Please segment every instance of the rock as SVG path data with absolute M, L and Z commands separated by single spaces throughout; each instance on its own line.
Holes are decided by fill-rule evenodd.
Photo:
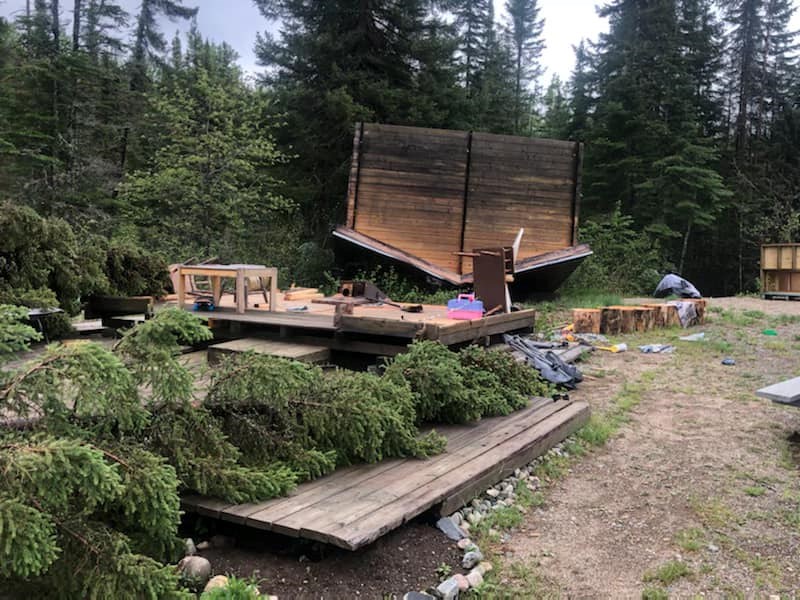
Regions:
M 458 597 L 459 591 L 459 587 L 458 583 L 454 577 L 450 577 L 438 585 L 436 589 L 438 590 L 441 595 L 442 600 L 454 600 Z
M 476 498 L 472 500 L 471 505 L 474 509 L 479 510 L 480 510 L 481 506 L 481 501 L 477 498 Z
M 532 476 L 529 481 L 531 482 L 529 483 L 537 487 L 540 487 L 541 483 L 540 478 L 535 476 Z
M 204 551 L 209 549 L 211 548 L 211 544 L 207 541 L 203 541 L 197 544 L 196 545 L 196 550 L 200 551 Z
M 493 564 L 487 561 L 481 561 L 473 570 L 481 571 L 482 576 L 489 572 L 493 571 Z
M 481 509 L 483 512 L 487 512 L 492 509 L 491 508 L 492 505 L 488 500 L 481 503 Z
M 713 544 L 714 543 L 709 543 L 707 546 L 708 550 L 712 552 L 717 552 L 719 551 L 719 547 Z
M 458 541 L 457 545 L 459 549 L 464 550 L 466 550 L 472 546 L 474 546 L 473 542 L 468 538 L 462 538 L 462 539 Z
M 474 588 L 480 586 L 483 582 L 483 577 L 481 573 L 476 570 L 472 570 L 466 577 L 466 578 L 470 585 L 470 587 Z
M 205 586 L 204 593 L 217 588 L 223 588 L 227 586 L 228 582 L 228 577 L 222 575 L 218 575 L 211 578 Z
M 218 534 L 213 536 L 209 540 L 213 548 L 223 548 L 235 546 L 235 538 L 228 536 Z
M 185 538 L 185 556 L 192 556 L 197 554 L 197 548 L 192 538 Z
M 522 475 L 522 470 L 518 468 L 516 470 L 515 468 L 514 475 L 515 477 L 520 478 Z
M 207 559 L 199 556 L 188 556 L 179 561 L 177 567 L 182 577 L 187 580 L 204 584 L 209 580 L 211 573 L 211 564 Z
M 436 600 L 435 596 L 427 593 L 423 592 L 412 591 L 407 593 L 403 596 L 403 600 Z
M 495 498 L 499 496 L 500 492 L 495 488 L 488 488 L 490 489 L 486 490 L 486 495 L 491 496 L 489 497 Z
M 466 537 L 464 531 L 449 517 L 441 517 L 436 524 L 437 528 L 441 531 L 450 539 L 454 541 L 458 541 Z
M 466 577 L 462 574 L 457 574 L 452 577 L 456 580 L 460 591 L 464 591 L 468 590 L 469 586 L 469 582 Z
M 450 514 L 450 518 L 456 525 L 460 525 L 463 521 L 463 517 L 461 513 L 460 512 L 456 512 L 451 515 Z
M 468 551 L 462 559 L 462 567 L 466 569 L 472 569 L 476 565 L 482 561 L 484 557 L 481 551 L 477 548 L 474 550 Z
M 268 595 L 267 597 L 266 595 L 266 600 L 279 600 L 278 596 L 276 595 Z
M 467 519 L 469 523 L 473 525 L 477 525 L 482 519 L 482 515 L 478 512 L 474 512 L 469 515 Z

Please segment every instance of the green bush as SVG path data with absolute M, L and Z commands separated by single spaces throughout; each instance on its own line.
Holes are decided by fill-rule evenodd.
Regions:
M 107 246 L 104 269 L 109 285 L 109 293 L 122 296 L 152 295 L 159 296 L 163 295 L 169 285 L 168 266 L 165 261 L 160 255 L 146 251 L 130 242 L 112 241 Z
M 102 249 L 92 240 L 79 240 L 74 231 L 66 221 L 54 218 L 42 218 L 31 208 L 7 202 L 0 204 L 0 294 L 8 301 L 21 294 L 50 290 L 57 300 L 60 307 L 72 315 L 78 312 L 82 295 L 106 289 L 109 284 L 101 267 Z
M 260 600 L 262 597 L 256 585 L 246 580 L 234 577 L 230 577 L 226 585 L 201 594 L 200 600 Z
M 584 221 L 580 229 L 580 241 L 591 245 L 594 254 L 585 261 L 568 280 L 563 289 L 567 293 L 583 290 L 593 290 L 599 292 L 613 292 L 617 294 L 651 294 L 659 281 L 662 273 L 672 267 L 663 261 L 658 244 L 647 233 L 633 230 L 633 219 L 616 210 L 604 219 Z

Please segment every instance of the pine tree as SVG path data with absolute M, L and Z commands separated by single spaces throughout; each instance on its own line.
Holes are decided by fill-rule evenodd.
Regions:
M 589 121 L 593 103 L 592 82 L 592 59 L 585 40 L 581 40 L 578 46 L 573 47 L 575 55 L 575 66 L 569 82 L 569 97 L 570 119 L 567 131 L 567 138 L 574 140 L 583 140 L 587 129 L 590 125 Z
M 453 73 L 449 28 L 428 10 L 430 3 L 420 0 L 398 0 L 354 3 L 337 0 L 309 3 L 302 0 L 258 0 L 257 4 L 267 19 L 280 18 L 281 32 L 277 39 L 267 34 L 259 37 L 256 50 L 260 62 L 269 68 L 262 80 L 275 94 L 275 112 L 286 114 L 286 125 L 276 137 L 283 148 L 298 156 L 287 165 L 283 179 L 293 184 L 286 188 L 286 195 L 300 200 L 306 236 L 318 241 L 327 236 L 332 225 L 343 222 L 342 210 L 352 145 L 354 122 L 365 121 L 445 127 L 462 122 L 463 102 L 452 102 L 459 97 Z
M 455 23 L 458 28 L 460 36 L 459 51 L 462 57 L 463 65 L 463 79 L 468 99 L 477 94 L 478 83 L 477 79 L 484 66 L 488 51 L 487 44 L 493 35 L 493 4 L 491 0 L 453 0 L 449 5 L 455 17 Z
M 632 215 L 638 225 L 659 238 L 665 250 L 664 262 L 684 268 L 691 237 L 698 227 L 709 227 L 718 216 L 723 202 L 730 194 L 716 170 L 719 157 L 706 138 L 697 93 L 699 83 L 686 61 L 696 59 L 689 50 L 703 47 L 697 40 L 680 34 L 680 6 L 672 0 L 652 0 L 645 2 L 619 0 L 604 7 L 602 14 L 610 19 L 610 33 L 600 39 L 597 60 L 597 99 L 589 141 L 591 148 L 587 166 L 588 200 L 607 213 L 619 202 L 623 213 Z M 710 29 L 706 29 L 705 46 L 712 44 Z
M 526 97 L 525 91 L 532 81 L 536 80 L 544 73 L 539 61 L 545 46 L 543 39 L 544 19 L 539 19 L 539 11 L 538 0 L 507 0 L 506 9 L 509 18 L 508 33 L 513 41 L 513 47 L 515 64 L 514 73 L 514 93 L 515 103 L 514 108 L 515 132 L 523 132 L 523 114 L 525 113 Z
M 256 222 L 262 229 L 277 228 L 276 218 L 292 208 L 292 204 L 276 191 L 278 185 L 273 176 L 275 165 L 285 160 L 272 139 L 272 121 L 268 114 L 269 100 L 265 93 L 248 87 L 235 63 L 236 55 L 228 45 L 212 45 L 192 30 L 184 57 L 177 69 L 167 65 L 162 68 L 161 84 L 147 94 L 148 120 L 141 127 L 151 148 L 144 153 L 152 157 L 142 169 L 129 174 L 118 188 L 126 217 L 139 229 L 144 245 L 159 244 L 165 249 L 164 240 L 171 239 L 171 251 L 177 256 L 189 252 L 207 256 L 228 254 L 242 261 L 251 251 L 247 244 L 258 232 L 250 231 Z M 188 229 L 184 226 L 187 218 L 194 224 Z
M 544 94 L 542 101 L 544 108 L 544 113 L 541 126 L 537 134 L 544 138 L 562 139 L 566 139 L 569 134 L 572 114 L 570 110 L 569 103 L 564 90 L 564 87 L 558 75 L 553 75 L 550 83 Z

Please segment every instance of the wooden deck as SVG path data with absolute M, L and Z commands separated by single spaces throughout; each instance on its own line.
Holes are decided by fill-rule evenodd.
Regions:
M 236 505 L 200 496 L 185 496 L 182 501 L 184 510 L 258 529 L 329 543 L 352 551 L 366 545 L 435 506 L 441 514 L 449 514 L 486 488 L 546 451 L 585 424 L 590 413 L 586 403 L 535 399 L 529 407 L 506 417 L 489 418 L 474 424 L 436 428 L 449 438 L 445 453 L 426 460 L 408 459 L 393 459 L 370 465 L 359 465 L 340 469 L 331 475 L 300 485 L 291 496 L 260 503 Z
M 423 305 L 423 311 L 418 313 L 404 312 L 393 306 L 382 304 L 373 304 L 355 307 L 353 315 L 343 315 L 336 323 L 334 306 L 303 301 L 285 301 L 279 298 L 274 311 L 270 311 L 268 305 L 262 304 L 247 310 L 244 315 L 234 312 L 231 295 L 223 295 L 219 308 L 212 312 L 192 312 L 197 316 L 212 322 L 236 322 L 250 328 L 276 328 L 293 336 L 306 335 L 313 331 L 315 335 L 330 336 L 340 334 L 363 342 L 365 337 L 372 341 L 392 339 L 394 344 L 406 345 L 415 339 L 437 340 L 446 345 L 482 340 L 490 336 L 515 331 L 530 330 L 534 325 L 536 311 L 532 309 L 494 315 L 471 321 L 448 319 L 446 305 Z M 341 347 L 343 342 L 341 336 L 331 347 Z M 321 345 L 327 343 L 320 338 Z
M 208 349 L 208 364 L 217 364 L 225 355 L 247 352 L 252 352 L 296 360 L 303 362 L 316 363 L 328 361 L 330 357 L 330 349 L 320 345 L 296 343 L 292 340 L 272 340 L 256 338 L 245 338 L 212 345 Z

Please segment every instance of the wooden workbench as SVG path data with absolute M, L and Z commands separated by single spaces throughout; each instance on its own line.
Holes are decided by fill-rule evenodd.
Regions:
M 201 265 L 178 265 L 177 291 L 178 303 L 180 308 L 185 308 L 186 282 L 186 276 L 206 276 L 210 278 L 213 298 L 216 305 L 220 304 L 222 296 L 222 289 L 221 282 L 222 278 L 234 278 L 236 282 L 236 312 L 243 315 L 247 308 L 247 278 L 259 278 L 263 287 L 264 279 L 269 279 L 270 285 L 268 310 L 275 311 L 277 307 L 278 292 L 277 285 L 277 268 L 262 265 L 242 264 L 205 264 Z

